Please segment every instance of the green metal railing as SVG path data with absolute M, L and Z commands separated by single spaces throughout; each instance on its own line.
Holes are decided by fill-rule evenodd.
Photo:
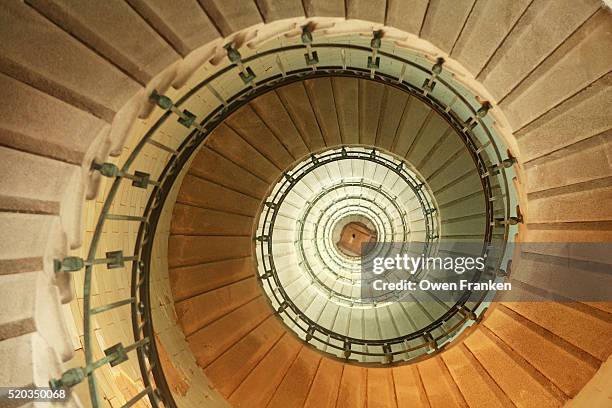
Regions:
M 265 50 L 244 59 L 231 45 L 226 47 L 231 64 L 219 70 L 196 85 L 175 102 L 154 91 L 150 100 L 165 111 L 134 148 L 120 167 L 111 163 L 93 163 L 92 170 L 112 180 L 100 211 L 86 258 L 69 257 L 55 262 L 56 272 L 75 272 L 83 269 L 83 318 L 85 366 L 68 370 L 59 378 L 49 381 L 52 388 L 70 388 L 87 379 L 92 405 L 96 408 L 101 404 L 95 372 L 104 366 L 115 367 L 136 355 L 143 388 L 123 405 L 127 407 L 146 399 L 151 406 L 177 406 L 166 382 L 157 351 L 151 309 L 149 281 L 154 237 L 165 201 L 182 168 L 214 128 L 234 111 L 263 93 L 289 83 L 317 77 L 334 76 L 356 77 L 381 82 L 407 92 L 445 114 L 459 132 L 471 152 L 479 152 L 474 157 L 488 195 L 492 200 L 487 211 L 492 235 L 499 235 L 501 240 L 507 240 L 510 228 L 510 205 L 512 193 L 508 186 L 505 163 L 498 146 L 498 137 L 482 122 L 488 110 L 458 84 L 451 86 L 452 78 L 444 76 L 442 61 L 428 67 L 425 60 L 417 56 L 403 57 L 384 51 L 381 46 L 380 33 L 375 33 L 370 47 L 354 44 L 314 43 L 311 35 L 306 28 L 299 43 Z M 96 360 L 94 356 L 93 332 L 94 318 L 115 309 L 130 306 L 133 342 L 126 346 L 120 343 L 104 350 L 104 357 Z M 110 270 L 131 267 L 129 297 L 108 304 L 94 307 L 92 303 L 92 286 L 94 277 L 104 273 L 103 266 Z M 118 222 L 135 222 L 138 226 L 132 253 L 126 254 L 116 248 L 103 248 L 102 235 L 110 220 Z M 145 193 L 147 203 L 141 214 L 127 215 L 111 213 L 123 182 L 130 183 L 129 187 Z M 165 122 L 174 118 L 189 131 L 175 146 L 167 146 L 154 137 Z M 199 116 L 182 107 L 195 95 L 205 89 L 211 89 L 218 102 L 217 106 Z M 150 149 L 166 154 L 163 170 L 157 176 L 135 169 L 135 163 Z M 427 77 L 421 84 L 408 82 L 404 75 L 385 73 L 386 60 L 415 71 L 417 77 Z M 440 91 L 443 87 L 461 104 L 463 114 L 446 104 Z M 282 59 L 286 62 L 277 69 L 260 72 L 255 66 L 265 63 L 273 66 Z M 237 88 L 224 98 L 218 90 L 230 82 Z M 436 341 L 430 334 L 424 334 L 427 344 L 433 347 Z M 465 312 L 466 319 L 482 311 L 470 310 Z M 501 220 L 494 219 L 494 212 L 503 212 Z M 325 61 L 330 51 L 334 53 L 333 61 Z M 348 59 L 361 62 L 352 66 Z M 382 354 L 388 354 L 386 347 Z

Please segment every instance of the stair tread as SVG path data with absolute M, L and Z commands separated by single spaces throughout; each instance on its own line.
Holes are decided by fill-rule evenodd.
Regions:
M 467 406 L 462 394 L 450 375 L 440 356 L 436 356 L 419 363 L 418 368 L 429 403 L 432 408 L 441 407 L 463 407 Z
M 233 405 L 239 407 L 265 407 L 273 396 L 275 391 L 281 382 L 287 371 L 291 366 L 302 347 L 301 343 L 290 335 L 284 335 L 272 348 L 252 371 L 249 375 L 229 398 L 228 401 Z
M 304 84 L 310 99 L 326 145 L 329 147 L 341 144 L 341 137 L 335 103 L 335 99 L 332 86 L 332 79 L 328 78 L 316 78 L 318 79 L 306 80 Z
M 396 397 L 392 371 L 387 368 L 368 368 L 367 377 L 367 407 L 376 408 L 390 408 L 397 407 Z
M 268 188 L 268 184 L 234 162 L 205 146 L 203 146 L 195 157 L 188 172 L 203 179 L 212 181 L 219 185 L 228 187 L 232 189 L 257 198 L 263 198 Z
M 250 255 L 250 249 L 252 241 L 251 237 L 231 236 L 198 236 L 172 235 L 169 237 L 168 252 L 169 268 L 175 267 L 199 264 L 200 263 L 246 257 Z
M 239 387 L 260 361 L 265 356 L 281 337 L 287 337 L 283 329 L 273 316 L 270 316 L 260 325 L 227 350 L 203 370 L 214 386 L 226 399 Z
M 501 347 L 499 341 L 495 341 L 483 333 L 483 329 L 478 329 L 465 339 L 465 344 L 478 361 L 514 404 L 521 406 L 546 407 L 556 407 L 563 403 L 565 399 L 552 391 L 549 386 L 545 386 L 533 377 L 535 371 L 511 354 L 512 352 Z
M 284 146 L 268 128 L 253 109 L 250 105 L 246 105 L 226 119 L 227 125 L 247 141 L 252 146 L 276 166 L 281 169 L 288 167 L 293 162 L 293 158 Z
M 191 297 L 204 292 L 230 284 L 254 275 L 255 271 L 253 261 L 251 257 L 243 257 L 234 259 L 215 261 L 192 266 L 184 266 L 169 269 L 169 274 L 170 284 L 175 302 Z M 203 275 L 207 279 L 202 279 Z
M 262 296 L 258 297 L 216 320 L 186 338 L 197 362 L 201 367 L 205 367 L 256 327 L 264 322 L 273 312 L 273 311 Z
M 324 357 L 321 360 L 320 365 L 313 380 L 309 393 L 304 404 L 304 408 L 335 407 L 342 374 L 344 368 L 344 364 Z
M 463 344 L 450 348 L 442 353 L 441 357 L 446 365 L 453 379 L 456 383 L 468 405 L 476 407 L 482 406 L 493 407 L 515 407 L 512 402 L 499 387 Z
M 523 321 L 512 312 L 505 310 L 501 305 L 498 310 L 494 310 L 485 321 L 484 325 L 503 341 L 561 389 L 569 397 L 575 396 L 578 392 L 594 374 L 599 364 L 587 360 L 587 356 L 579 354 L 569 346 L 550 337 L 544 332 L 535 332 L 533 326 Z
M 521 315 L 579 348 L 586 351 L 603 362 L 612 352 L 612 345 L 609 340 L 609 335 L 612 325 L 567 304 L 539 301 L 541 302 L 503 302 L 505 306 Z
M 276 92 L 268 92 L 255 99 L 250 103 L 253 108 L 272 131 L 285 145 L 294 158 L 298 158 L 307 154 L 309 150 L 279 97 Z
M 336 407 L 341 408 L 345 407 L 347 408 L 360 407 L 365 406 L 366 401 L 367 377 L 367 369 L 362 367 L 345 364 L 344 367 L 338 392 L 337 402 Z
M 296 407 L 303 406 L 308 395 L 310 387 L 315 376 L 322 358 L 320 354 L 304 345 L 300 351 L 297 357 L 274 392 L 274 394 L 267 406 L 280 408 L 289 407 Z
M 177 198 L 177 202 L 190 205 L 249 216 L 254 216 L 257 210 L 259 204 L 259 200 L 210 181 L 204 180 L 193 175 L 187 174 L 183 180 L 179 194 Z
M 255 278 L 251 277 L 246 279 L 175 303 L 176 312 L 184 332 L 189 335 L 227 313 L 246 303 L 260 295 L 260 289 Z

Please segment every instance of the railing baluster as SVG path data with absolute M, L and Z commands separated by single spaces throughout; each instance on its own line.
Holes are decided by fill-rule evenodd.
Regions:
M 440 57 L 431 69 L 431 77 L 425 80 L 422 86 L 423 91 L 423 95 L 426 96 L 434 90 L 436 83 L 435 81 L 436 79 L 442 71 L 442 67 L 445 60 Z
M 140 216 L 135 216 L 116 214 L 107 214 L 105 218 L 110 220 L 129 221 L 136 221 L 143 222 L 147 221 L 146 217 Z
M 167 146 L 150 138 L 146 142 L 158 148 L 174 155 L 178 155 L 178 151 Z
M 227 52 L 228 59 L 238 67 L 240 71 L 239 75 L 243 82 L 248 85 L 254 86 L 254 80 L 256 76 L 253 71 L 250 67 L 244 65 L 241 55 L 237 49 L 236 50 L 230 42 L 223 47 Z
M 312 45 L 313 39 L 311 27 L 309 24 L 302 27 L 302 32 L 301 37 L 302 43 L 306 45 L 306 50 L 308 51 L 304 54 L 306 65 L 312 67 L 313 71 L 316 71 L 319 60 L 317 52 L 312 50 Z
M 149 343 L 149 339 L 145 338 L 132 344 L 127 347 L 123 347 L 121 343 L 118 343 L 104 351 L 105 355 L 106 356 L 84 367 L 78 367 L 72 368 L 63 373 L 59 379 L 50 379 L 49 384 L 50 388 L 57 389 L 64 387 L 73 387 L 83 381 L 86 377 L 90 375 L 97 369 L 107 364 L 115 366 L 127 360 L 128 358 L 127 353 L 135 349 L 143 346 Z
M 96 314 L 104 312 L 124 305 L 128 305 L 134 302 L 135 298 L 131 298 L 118 301 L 102 306 L 96 307 L 90 310 L 91 315 L 92 314 Z
M 122 404 L 122 408 L 128 408 L 132 406 L 138 402 L 141 399 L 152 392 L 152 388 L 150 387 L 151 386 L 147 387 L 137 394 L 123 405 Z
M 178 117 L 177 121 L 182 125 L 188 128 L 194 127 L 200 131 L 203 131 L 203 128 L 197 123 L 196 116 L 192 113 L 186 109 L 182 111 L 178 109 L 170 98 L 164 95 L 160 95 L 155 89 L 149 97 L 150 101 L 157 104 L 160 107 L 165 110 L 170 111 L 177 115 Z
M 374 79 L 374 74 L 380 67 L 380 57 L 378 57 L 378 51 L 380 48 L 382 43 L 383 31 L 379 30 L 373 32 L 373 37 L 371 40 L 370 45 L 372 54 L 368 57 L 367 62 L 367 66 L 370 71 L 370 78 Z
M 55 272 L 75 272 L 86 266 L 101 264 L 106 264 L 108 269 L 113 269 L 123 267 L 126 261 L 137 261 L 137 256 L 123 256 L 123 251 L 118 251 L 111 251 L 106 253 L 106 258 L 99 258 L 88 261 L 78 257 L 66 257 L 61 260 L 55 259 L 54 264 Z
M 117 177 L 124 178 L 132 180 L 132 185 L 136 187 L 142 188 L 146 188 L 148 184 L 158 186 L 160 182 L 150 180 L 150 174 L 138 171 L 133 174 L 127 173 L 119 169 L 115 164 L 111 163 L 101 163 L 93 162 L 91 166 L 92 170 L 96 170 L 106 177 Z

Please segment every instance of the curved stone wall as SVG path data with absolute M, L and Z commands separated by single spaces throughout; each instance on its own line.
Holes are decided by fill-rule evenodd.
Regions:
M 137 118 L 160 114 L 147 100 L 153 88 L 174 97 L 228 61 L 219 45 L 232 39 L 246 54 L 280 32 L 298 36 L 298 26 L 308 21 L 318 22 L 318 29 L 334 34 L 369 32 L 386 24 L 413 34 L 408 34 L 389 28 L 387 39 L 433 56 L 448 55 L 472 72 L 467 76 L 457 67 L 458 78 L 494 104 L 493 114 L 513 155 L 518 158 L 519 189 L 525 192 L 520 203 L 525 219 L 520 238 L 529 241 L 547 240 L 604 241 L 611 240 L 610 153 L 611 52 L 610 13 L 596 1 L 453 2 L 452 10 L 444 1 L 412 1 L 410 8 L 397 2 L 325 1 L 294 2 L 183 1 L 172 6 L 164 2 L 95 3 L 26 1 L 0 5 L 0 78 L 10 99 L 1 108 L 2 177 L 0 183 L 0 262 L 3 293 L 14 293 L 21 302 L 3 296 L 0 345 L 3 371 L 0 384 L 42 385 L 65 370 L 71 351 L 81 349 L 81 274 L 54 273 L 52 260 L 64 258 L 70 248 L 87 247 L 107 183 L 101 183 L 98 174 L 89 170 L 93 158 L 103 162 L 111 152 L 121 161 L 133 141 L 151 122 Z M 530 344 L 509 334 L 511 360 L 499 360 L 498 350 L 509 350 L 499 339 L 477 332 L 466 340 L 472 354 L 461 348 L 441 360 L 432 361 L 417 369 L 393 370 L 393 374 L 353 369 L 340 370 L 332 363 L 321 363 L 318 369 L 331 374 L 340 395 L 329 399 L 349 402 L 368 398 L 370 386 L 390 401 L 415 399 L 434 405 L 443 403 L 442 394 L 454 395 L 459 403 L 478 404 L 478 395 L 467 391 L 479 387 L 466 379 L 463 361 L 481 362 L 470 376 L 490 385 L 492 378 L 513 402 L 528 402 L 523 392 L 533 389 L 520 381 L 521 369 L 554 390 L 552 400 L 560 403 L 573 397 L 609 354 L 609 304 L 531 306 L 508 307 L 487 325 L 518 323 L 517 332 L 534 327 L 530 321 L 548 327 L 545 335 L 535 329 L 535 339 L 553 339 L 554 347 L 579 358 L 587 367 L 581 380 L 567 386 L 553 366 L 573 370 L 576 364 L 535 358 L 516 371 L 507 371 L 518 361 L 529 360 Z M 122 376 L 139 373 L 129 364 L 124 368 L 107 368 L 100 377 L 101 393 L 110 404 L 121 403 L 136 393 L 136 387 Z M 111 344 L 126 332 L 112 330 L 113 324 L 129 318 L 120 310 L 117 315 L 98 324 L 96 342 L 100 347 Z M 114 222 L 107 227 L 105 242 L 109 247 L 130 249 L 131 229 Z M 101 302 L 125 290 L 125 282 L 119 272 L 102 278 L 98 288 Z M 47 314 L 74 298 L 70 305 L 76 324 L 47 330 L 47 321 L 62 321 L 61 313 Z M 299 397 L 311 401 L 328 396 L 320 378 L 313 377 L 311 393 Z M 275 401 L 286 402 L 297 395 L 289 380 L 283 380 Z M 126 210 L 140 207 L 139 197 L 126 191 L 120 196 Z M 449 387 L 431 386 L 427 379 L 440 378 L 440 369 Z M 348 384 L 362 384 L 363 394 L 346 394 Z M 46 296 L 26 297 L 38 282 Z M 154 156 L 141 165 L 155 170 Z M 416 35 L 439 46 L 432 50 Z M 569 319 L 577 330 L 558 323 Z M 487 365 L 494 360 L 508 365 Z

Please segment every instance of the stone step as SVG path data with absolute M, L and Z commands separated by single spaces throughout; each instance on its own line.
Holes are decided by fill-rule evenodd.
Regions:
M 525 163 L 566 147 L 585 139 L 601 134 L 612 128 L 612 119 L 608 113 L 607 108 L 612 102 L 612 73 L 608 73 L 588 87 L 562 103 L 515 133 L 521 154 L 521 161 Z
M 228 399 L 233 406 L 240 407 L 266 407 L 271 400 L 276 390 L 304 346 L 290 334 L 285 334 L 270 350 L 248 376 Z
M 6 74 L 32 86 L 43 92 L 56 97 L 111 124 L 114 116 L 127 101 L 141 89 L 140 85 L 109 62 L 85 46 L 72 36 L 42 16 L 34 9 L 21 2 L 3 3 L 0 15 L 0 34 L 5 41 L 0 46 L 0 51 L 5 58 L 1 70 Z M 49 47 L 37 48 L 30 44 L 48 43 Z
M 291 336 L 286 334 L 284 328 L 271 316 L 228 349 L 205 368 L 204 372 L 214 386 L 225 398 L 229 398 L 244 381 L 259 363 L 264 356 L 268 355 L 272 347 L 278 343 L 279 339 L 284 338 L 283 346 L 292 340 L 287 340 Z M 276 363 L 283 363 L 282 356 Z M 269 375 L 263 375 L 264 380 Z
M 551 300 L 556 296 L 567 301 L 594 301 L 606 299 L 606 290 L 611 283 L 612 278 L 604 272 L 609 268 L 608 264 L 600 262 L 596 259 L 586 261 L 563 254 L 547 253 L 540 248 L 516 254 L 513 258 L 511 277 L 518 284 L 516 297 L 527 300 L 539 300 L 538 293 L 546 294 L 546 299 Z M 528 293 L 517 292 L 525 287 Z M 536 293 L 535 297 L 531 295 L 530 291 Z M 575 285 L 580 281 L 580 286 Z M 594 256 L 596 252 L 592 251 Z
M 483 2 L 476 2 L 472 11 L 452 51 L 451 56 L 459 61 L 475 76 L 483 69 L 492 55 L 503 42 L 506 36 L 513 28 L 516 23 L 531 4 L 531 0 L 522 0 L 509 2 L 502 0 L 494 0 Z
M 543 192 L 548 190 L 605 178 L 612 177 L 612 167 L 608 162 L 607 156 L 612 152 L 612 131 L 608 131 L 578 142 L 529 162 L 525 166 L 525 178 L 523 182 L 527 193 Z
M 220 211 L 189 206 L 177 203 L 173 210 L 171 225 L 171 234 L 184 235 L 209 235 L 232 236 L 250 236 L 253 222 L 253 217 L 249 217 Z
M 372 81 L 359 81 L 358 84 L 359 91 L 358 95 L 359 113 L 359 143 L 369 146 L 374 145 L 378 128 L 381 109 L 384 105 L 386 101 L 388 91 L 387 87 L 381 86 Z
M 268 127 L 286 147 L 293 157 L 297 159 L 304 156 L 310 151 L 295 125 L 292 119 L 276 91 L 266 93 L 250 102 L 250 104 L 254 110 Z
M 341 408 L 363 407 L 366 403 L 367 383 L 367 369 L 360 366 L 345 364 L 342 374 L 338 393 L 336 407 Z
M 267 158 L 244 139 L 226 125 L 221 124 L 207 137 L 207 146 L 265 182 L 270 183 L 274 182 L 281 170 L 277 167 Z
M 527 362 L 519 356 L 494 335 L 485 329 L 478 329 L 465 339 L 464 343 L 468 349 L 492 378 L 516 406 L 537 407 L 557 407 L 563 404 L 567 399 L 561 392 Z
M 341 144 L 341 137 L 336 106 L 334 91 L 332 84 L 333 79 L 329 78 L 318 78 L 304 81 L 304 85 L 322 133 L 326 146 L 329 147 L 336 146 Z
M 453 156 L 453 160 L 438 171 L 431 174 L 426 180 L 432 190 L 435 192 L 448 184 L 450 180 L 454 180 L 459 176 L 466 174 L 466 171 L 474 169 L 473 174 L 477 177 L 479 177 L 477 170 L 475 168 L 473 160 L 466 150 L 466 151 L 458 156 Z M 473 182 L 474 178 L 472 175 L 468 180 Z M 480 188 L 482 191 L 482 185 L 480 184 Z
M 421 29 L 423 20 L 429 4 L 429 0 L 406 0 L 402 2 L 388 2 L 387 4 L 386 25 L 397 28 L 418 36 Z
M 313 0 L 303 4 L 307 16 L 338 17 L 345 17 L 345 2 L 341 0 Z
M 391 151 L 401 157 L 405 157 L 414 143 L 422 128 L 427 125 L 431 117 L 435 114 L 431 108 L 414 97 L 409 98 L 397 131 L 397 136 Z
M 484 322 L 485 326 L 537 370 L 553 383 L 567 396 L 573 398 L 595 373 L 600 362 L 585 352 L 556 336 L 529 320 L 503 306 L 499 306 Z
M 74 294 L 71 286 L 72 278 L 68 272 L 54 273 L 54 259 L 63 259 L 68 249 L 65 235 L 61 227 L 59 217 L 50 215 L 15 213 L 0 212 L 0 275 L 16 274 L 26 272 L 44 271 L 50 280 L 57 285 L 62 303 L 66 303 L 73 299 Z
M 344 364 L 328 358 L 323 357 L 314 378 L 304 405 L 305 408 L 330 408 L 335 407 L 339 389 L 341 378 L 344 368 Z
M 64 321 L 64 313 L 61 305 L 57 287 L 51 283 L 48 275 L 41 271 L 39 272 L 28 272 L 20 274 L 0 275 L 0 285 L 4 293 L 12 295 L 0 297 L 0 341 L 32 333 L 38 333 L 58 354 L 62 361 L 66 361 L 73 356 L 73 346 Z
M 563 0 L 555 3 L 543 2 L 538 2 L 531 5 L 517 23 L 493 56 L 485 68 L 477 77 L 494 97 L 498 101 L 508 94 L 522 80 L 526 77 L 558 47 L 600 7 L 600 3 L 595 0 Z M 552 25 L 555 29 L 551 30 Z
M 290 166 L 294 159 L 285 147 L 270 130 L 264 122 L 259 117 L 255 110 L 250 105 L 246 105 L 238 110 L 229 117 L 224 122 L 227 126 L 247 142 L 269 161 L 273 163 L 278 169 L 284 169 Z
M 421 175 L 426 178 L 438 171 L 457 156 L 461 154 L 465 151 L 466 147 L 458 135 L 453 130 L 449 129 L 434 147 L 418 165 Z
M 418 364 L 418 369 L 429 404 L 432 408 L 443 407 L 467 407 L 465 400 L 459 389 L 450 374 L 442 359 L 438 356 L 423 361 Z
M 416 364 L 412 364 L 410 365 L 405 365 L 392 368 L 396 397 L 398 408 L 419 407 L 430 407 L 429 402 Z
M 443 51 L 450 54 L 464 26 L 466 21 L 472 10 L 475 0 L 463 0 L 452 2 L 452 8 L 451 3 L 446 0 L 432 0 L 429 3 L 423 24 L 419 36 L 431 42 Z
M 383 0 L 373 0 L 369 1 L 355 0 L 347 1 L 346 14 L 346 19 L 360 19 L 383 24 L 385 23 L 386 7 L 386 2 Z
M 206 14 L 202 12 L 199 4 L 184 0 L 178 0 L 178 3 L 172 5 L 162 1 L 149 2 L 137 0 L 129 0 L 128 3 L 159 33 L 167 40 L 178 53 L 184 57 L 198 48 L 219 37 L 219 33 Z M 186 24 L 185 15 L 189 15 L 188 24 Z
M 578 348 L 585 351 L 600 361 L 605 361 L 612 352 L 612 346 L 609 341 L 609 334 L 612 329 L 612 320 L 608 314 L 580 303 L 561 303 L 545 301 L 529 302 L 503 302 L 504 306 L 549 332 Z
M 484 213 L 483 214 L 479 214 L 449 219 L 445 217 L 441 224 L 441 232 L 442 236 L 467 235 L 483 235 L 486 230 L 486 221 Z
M 0 342 L 0 363 L 3 368 L 0 372 L 0 386 L 5 387 L 48 387 L 50 378 L 59 378 L 62 368 L 57 353 L 51 348 L 40 334 L 34 332 L 11 338 Z
M 126 3 L 119 3 L 115 5 L 108 3 L 89 4 L 78 2 L 62 1 L 55 3 L 33 0 L 27 2 L 51 21 L 75 37 L 120 68 L 144 86 L 155 76 L 164 69 L 176 62 L 180 57 L 155 30 Z M 112 21 L 112 24 L 105 24 L 104 21 Z M 140 44 L 146 44 L 145 48 Z
M 491 407 L 513 407 L 515 406 L 505 393 L 500 388 L 467 348 L 462 343 L 445 351 L 440 355 L 465 400 L 468 406 L 478 407 L 482 406 Z
M 187 174 L 183 180 L 176 202 L 203 208 L 228 212 L 248 216 L 254 216 L 258 208 L 260 200 L 251 196 L 245 194 L 216 183 L 188 174 Z
M 178 267 L 169 269 L 170 286 L 172 290 L 173 297 L 175 301 L 179 301 L 213 289 L 221 287 L 246 278 L 252 276 L 256 273 L 253 260 L 249 255 L 247 257 L 203 263 L 198 265 Z
M 612 219 L 612 177 L 559 188 L 529 195 L 529 222 L 540 223 L 579 222 L 604 221 Z
M 379 147 L 390 151 L 395 143 L 400 123 L 408 105 L 409 95 L 404 92 L 392 87 L 387 87 L 386 92 L 386 97 L 385 102 L 381 110 L 380 118 L 378 124 L 375 145 Z
M 612 13 L 602 7 L 594 14 L 568 38 L 540 65 L 506 97 L 500 105 L 507 117 L 513 129 L 519 129 L 545 113 L 563 101 L 569 98 L 609 72 L 612 61 L 612 55 L 609 51 L 612 46 L 612 34 L 609 29 L 612 24 Z M 576 10 L 581 14 L 583 10 Z M 585 8 L 590 10 L 592 6 Z
M 432 189 L 435 197 L 441 207 L 461 201 L 480 194 L 480 195 L 484 201 L 484 194 L 481 179 L 475 168 L 472 171 L 457 173 L 450 179 L 442 180 Z
M 193 352 L 198 364 L 202 367 L 206 367 L 222 354 L 261 324 L 273 313 L 273 309 L 269 305 L 267 300 L 263 296 L 259 296 L 254 299 L 230 312 L 190 335 L 187 340 Z
M 73 165 L 39 156 L 7 148 L 0 147 L 0 155 L 4 158 L 0 163 L 0 173 L 4 175 L 0 185 L 0 210 L 4 211 L 58 215 L 71 247 L 79 247 L 82 240 L 82 207 L 81 203 L 85 194 L 83 187 L 85 175 L 80 166 Z
M 357 118 L 359 118 L 359 80 L 352 78 L 340 77 L 336 77 L 331 79 L 334 96 L 336 103 L 336 109 L 337 113 L 341 139 L 344 144 L 355 144 L 359 143 L 359 124 Z
M 524 224 L 521 232 L 525 242 L 610 242 L 612 239 L 612 222 L 608 221 L 602 221 L 598 222 L 572 223 L 532 223 Z
M 418 169 L 419 171 L 429 153 L 440 139 L 445 136 L 450 129 L 449 125 L 441 116 L 434 112 L 420 129 L 406 155 L 406 160 Z
M 265 22 L 271 22 L 277 20 L 285 19 L 295 17 L 303 17 L 305 12 L 302 3 L 293 1 L 279 3 L 272 0 L 263 0 L 257 4 Z
M 261 294 L 259 285 L 254 277 L 253 277 L 183 300 L 175 304 L 177 317 L 186 336 L 188 336 L 205 326 L 239 307 L 247 303 Z
M 263 198 L 268 188 L 268 184 L 232 161 L 222 156 L 209 148 L 204 146 L 197 154 L 190 167 L 189 173 L 204 179 L 256 198 Z
M 89 168 L 92 160 L 98 155 L 104 156 L 108 151 L 109 147 L 106 137 L 110 128 L 108 124 L 92 115 L 8 76 L 0 73 L 0 85 L 4 90 L 6 97 L 10 102 L 0 106 L 0 144 L 12 148 L 34 154 Z
M 168 252 L 169 267 L 188 266 L 215 261 L 225 260 L 246 257 L 251 255 L 252 237 L 195 236 L 173 235 L 169 237 Z
M 273 408 L 296 407 L 303 406 L 309 393 L 310 387 L 317 373 L 319 366 L 323 357 L 317 352 L 305 346 L 303 346 L 279 385 L 274 392 L 274 394 L 267 406 Z
M 261 16 L 255 3 L 249 2 L 245 3 L 238 0 L 231 0 L 227 1 L 219 0 L 201 0 L 200 4 L 204 9 L 206 13 L 220 31 L 223 36 L 227 36 L 238 31 L 262 22 Z
M 376 408 L 396 408 L 397 404 L 393 377 L 392 370 L 385 368 L 368 368 L 367 373 L 367 407 Z
M 439 203 L 440 216 L 443 220 L 476 214 L 484 214 L 485 210 L 485 200 L 484 193 L 478 190 L 476 194 L 470 194 L 461 199 L 461 196 L 447 203 L 443 204 Z
M 315 151 L 325 148 L 325 143 L 314 112 L 311 105 L 306 89 L 302 82 L 295 83 L 278 88 L 276 92 L 299 133 L 310 151 Z

